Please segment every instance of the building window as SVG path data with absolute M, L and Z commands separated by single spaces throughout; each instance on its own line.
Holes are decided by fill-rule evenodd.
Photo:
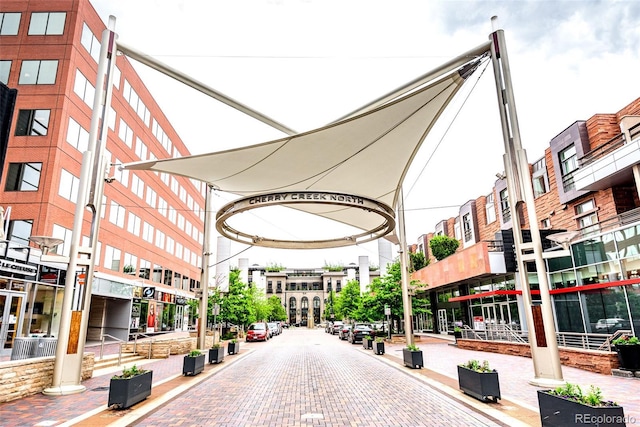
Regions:
M 79 152 L 83 153 L 88 150 L 89 132 L 77 123 L 74 119 L 70 117 L 69 122 L 66 141 L 78 150 Z
M 90 54 L 91 58 L 92 57 L 97 63 L 99 59 L 100 47 L 101 49 L 100 43 L 86 23 L 84 23 L 81 38 L 81 43 Z
M 459 240 L 463 239 L 462 238 L 460 224 L 459 217 L 456 217 L 454 223 L 454 237 Z
M 146 222 L 144 222 L 143 226 L 143 230 L 142 237 L 146 242 L 153 243 L 153 236 L 154 230 L 153 226 Z
M 61 255 L 68 256 L 70 252 L 70 248 L 72 235 L 72 230 L 68 229 L 54 223 L 53 227 L 52 236 L 63 240 L 63 242 L 55 248 L 55 254 Z
M 64 32 L 64 28 L 66 17 L 66 12 L 35 12 L 31 14 L 31 19 L 28 31 L 28 35 L 62 35 Z
M 144 183 L 138 176 L 134 175 L 132 175 L 131 186 L 131 191 L 135 194 L 140 198 L 142 199 L 144 196 Z
M 43 136 L 47 135 L 50 115 L 50 110 L 19 110 L 15 136 Z
M 35 84 L 39 85 L 50 84 L 55 84 L 58 64 L 58 60 L 26 60 L 22 62 L 18 84 Z
M 543 229 L 551 229 L 551 222 L 550 218 L 545 218 L 541 220 L 540 228 Z
M 27 246 L 29 245 L 29 238 L 32 234 L 33 220 L 12 220 L 9 222 L 8 235 L 8 240 Z
M 136 139 L 135 154 L 142 160 L 147 160 L 148 151 L 147 147 L 142 140 L 138 137 Z M 164 183 L 164 178 L 163 181 Z
M 509 202 L 508 193 L 507 189 L 504 189 L 500 191 L 500 200 L 503 223 L 508 223 L 511 219 L 511 215 Z
M 111 202 L 109 217 L 109 221 L 114 224 L 121 228 L 124 228 L 124 224 L 125 220 L 126 212 L 125 208 L 114 201 Z
M 575 210 L 578 229 L 586 233 L 597 231 L 599 230 L 597 212 L 597 208 L 593 199 L 587 201 L 575 206 Z
M 145 260 L 140 258 L 140 262 L 139 277 L 148 280 L 150 277 L 150 271 L 151 265 L 150 261 Z
M 37 191 L 39 187 L 39 181 L 42 167 L 42 163 L 10 163 L 6 178 L 5 191 Z
M 135 235 L 135 236 L 139 236 L 140 232 L 141 224 L 141 219 L 136 215 L 130 212 L 128 216 L 127 229 L 127 231 Z
M 21 13 L 0 13 L 0 35 L 17 35 L 19 27 L 21 17 Z
M 149 186 L 147 186 L 146 200 L 147 204 L 154 208 L 156 207 L 157 197 L 157 193 Z
M 0 60 L 0 82 L 5 83 L 3 84 L 8 85 L 9 78 L 12 61 L 8 60 Z
M 95 94 L 95 88 L 83 74 L 77 69 L 74 84 L 74 91 L 89 107 L 93 107 L 93 102 Z
M 565 192 L 575 189 L 575 185 L 573 177 L 573 172 L 578 168 L 577 161 L 577 155 L 575 145 L 572 145 L 563 150 L 559 154 L 559 156 L 562 178 L 563 185 Z
M 79 185 L 79 179 L 69 172 L 63 169 L 61 172 L 60 183 L 58 193 L 60 196 L 70 201 L 75 203 L 77 200 Z
M 533 166 L 532 182 L 533 186 L 534 196 L 536 198 L 548 192 L 548 182 L 545 157 L 540 159 Z
M 121 117 L 118 133 L 119 138 L 126 143 L 129 148 L 132 148 L 133 140 L 133 132 L 132 130 L 122 118 Z
M 104 267 L 111 270 L 116 271 L 120 271 L 121 252 L 119 249 L 106 245 L 105 250 Z
M 492 223 L 496 220 L 496 216 L 494 199 L 494 195 L 495 194 L 491 193 L 490 194 L 486 196 L 486 203 L 485 207 L 486 217 L 486 223 L 488 224 Z
M 465 242 L 470 241 L 472 236 L 471 221 L 470 214 L 465 214 L 463 217 L 463 226 L 464 236 Z
M 124 257 L 123 263 L 122 272 L 127 274 L 134 275 L 136 271 L 137 261 L 137 257 L 134 255 L 125 252 Z

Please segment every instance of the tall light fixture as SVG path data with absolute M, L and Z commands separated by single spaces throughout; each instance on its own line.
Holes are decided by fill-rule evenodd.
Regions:
M 490 36 L 491 42 L 490 46 L 505 148 L 504 163 L 510 204 L 513 208 L 512 223 L 519 280 L 521 284 L 532 356 L 535 377 L 529 383 L 545 387 L 553 387 L 564 383 L 558 349 L 548 281 L 535 205 L 532 185 L 526 153 L 522 148 L 505 40 L 503 30 L 497 29 L 497 17 L 491 17 L 494 32 Z M 527 261 L 534 261 L 538 275 L 541 305 L 533 305 L 527 274 Z M 526 204 L 532 242 L 523 242 L 520 216 Z
M 96 248 L 98 240 L 106 168 L 107 164 L 103 157 L 108 127 L 108 114 L 112 91 L 112 80 L 116 56 L 115 18 L 110 15 L 108 27 L 102 34 L 101 48 L 99 57 L 92 116 L 89 136 L 88 149 L 83 155 L 77 200 L 71 239 L 69 262 L 67 271 L 54 366 L 52 386 L 42 392 L 46 395 L 64 395 L 82 392 L 87 388 L 81 384 L 82 376 L 82 364 L 88 323 Z M 91 217 L 91 227 L 88 246 L 81 246 L 82 228 L 87 210 Z

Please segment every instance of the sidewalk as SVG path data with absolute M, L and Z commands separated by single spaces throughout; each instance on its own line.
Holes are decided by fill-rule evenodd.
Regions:
M 379 356 L 354 344 L 354 350 L 364 352 L 383 363 L 389 364 L 401 371 L 425 382 L 438 391 L 506 425 L 515 425 L 517 420 L 522 425 L 540 426 L 536 392 L 539 388 L 527 383 L 533 376 L 533 365 L 531 359 L 515 356 L 458 349 L 455 345 L 452 337 L 440 336 L 423 336 L 416 344 L 422 349 L 426 368 L 416 370 L 404 367 L 402 359 L 402 343 L 393 344 L 385 343 L 386 355 Z M 0 425 L 5 426 L 127 426 L 142 418 L 176 396 L 247 356 L 253 351 L 251 343 L 242 343 L 239 355 L 225 355 L 224 363 L 215 365 L 205 364 L 205 372 L 193 377 L 183 377 L 181 373 L 183 355 L 176 355 L 165 359 L 145 361 L 137 364 L 154 371 L 154 382 L 151 397 L 127 410 L 111 410 L 106 407 L 109 380 L 114 373 L 119 372 L 122 368 L 112 368 L 94 372 L 94 377 L 82 383 L 88 388 L 84 393 L 58 397 L 36 395 L 0 405 Z M 615 401 L 622 405 L 630 424 L 640 422 L 640 379 L 615 377 L 588 372 L 574 368 L 562 367 L 565 381 L 585 386 L 593 384 L 601 388 L 606 399 Z M 487 360 L 499 373 L 502 399 L 496 403 L 484 403 L 465 395 L 458 389 L 456 364 L 465 362 L 470 359 Z M 310 333 L 325 333 L 319 329 Z M 95 347 L 95 352 L 99 354 L 99 347 Z

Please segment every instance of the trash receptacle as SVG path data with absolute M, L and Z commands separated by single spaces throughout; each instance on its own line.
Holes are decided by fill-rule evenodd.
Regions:
M 41 338 L 38 338 L 37 345 L 35 353 L 35 357 L 42 357 L 55 356 L 57 344 L 57 338 L 51 337 L 45 337 Z
M 16 337 L 13 342 L 13 344 L 11 356 L 10 360 L 17 360 L 30 358 L 35 357 L 38 338 L 30 337 Z

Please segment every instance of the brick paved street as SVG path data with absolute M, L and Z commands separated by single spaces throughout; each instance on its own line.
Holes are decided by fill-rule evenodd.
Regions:
M 176 355 L 166 359 L 139 362 L 145 367 L 154 371 L 154 382 L 151 397 L 127 410 L 111 410 L 106 407 L 109 379 L 118 370 L 94 372 L 95 377 L 82 383 L 88 388 L 84 393 L 65 396 L 46 396 L 39 394 L 0 405 L 0 427 L 85 426 L 89 427 L 150 426 L 422 426 L 540 425 L 536 392 L 539 388 L 529 384 L 534 369 L 530 358 L 458 349 L 448 337 L 423 336 L 417 343 L 424 354 L 425 369 L 413 370 L 402 366 L 402 343 L 386 344 L 386 355 L 379 356 L 326 333 L 321 329 L 293 328 L 266 343 L 241 343 L 240 355 L 227 356 L 220 365 L 206 365 L 203 374 L 185 378 L 181 374 L 183 355 Z M 597 374 L 574 368 L 563 367 L 564 380 L 584 386 L 591 384 L 599 386 L 606 398 L 623 405 L 629 426 L 640 423 L 640 379 Z M 461 393 L 457 385 L 456 365 L 470 359 L 487 360 L 499 371 L 502 399 L 499 403 L 483 403 Z
M 351 345 L 319 330 L 293 329 L 266 343 L 256 343 L 252 354 L 191 389 L 135 426 L 298 426 L 303 425 L 326 426 L 474 426 L 497 425 L 496 423 L 439 393 L 424 383 L 371 356 L 372 352 L 364 352 L 361 345 Z

